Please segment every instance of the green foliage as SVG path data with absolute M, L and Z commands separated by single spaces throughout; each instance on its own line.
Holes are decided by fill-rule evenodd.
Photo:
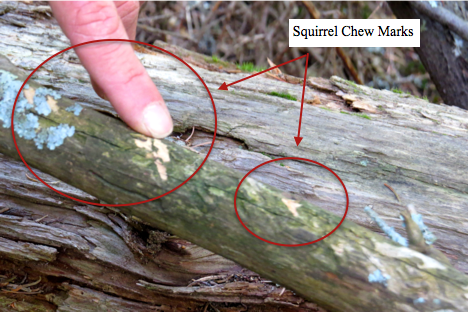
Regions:
M 428 85 L 430 82 L 428 78 L 424 78 L 422 79 L 422 83 L 421 87 L 422 89 L 426 89 Z
M 273 92 L 275 91 L 268 93 L 270 95 L 279 97 L 295 101 L 297 100 L 297 98 L 287 93 L 277 92 Z
M 280 166 L 284 167 L 285 165 L 282 163 L 280 163 Z
M 371 120 L 371 117 L 365 114 L 362 114 L 357 113 L 353 114 L 353 115 L 366 119 Z
M 364 19 L 366 19 L 371 15 L 372 11 L 369 7 L 368 4 L 365 4 L 364 7 L 363 7 L 361 12 L 363 20 Z
M 426 72 L 424 66 L 421 61 L 409 61 L 407 65 L 401 69 L 401 72 L 406 76 L 408 76 L 412 74 L 417 73 L 425 74 Z
M 204 60 L 208 63 L 212 64 L 216 64 L 220 65 L 224 67 L 229 67 L 231 64 L 227 62 L 221 60 L 218 56 L 214 55 L 210 57 L 205 57 Z
M 246 63 L 238 64 L 236 66 L 237 68 L 243 71 L 250 72 L 259 72 L 264 70 L 268 68 L 264 67 L 255 66 L 252 62 L 244 62 Z
M 408 92 L 402 91 L 403 90 L 397 88 L 393 88 L 391 91 L 397 94 L 408 95 L 412 95 L 411 93 L 407 91 Z
M 351 113 L 344 111 L 340 111 L 340 113 L 344 114 L 351 115 L 366 119 L 371 120 L 371 117 L 365 114 L 361 113 Z
M 359 86 L 353 81 L 348 80 L 344 79 L 343 78 L 343 82 L 353 88 L 353 92 L 356 94 L 360 94 L 363 93 Z
M 344 79 L 344 82 L 349 85 L 355 88 L 358 88 L 358 85 L 353 81 L 348 80 Z
M 422 24 L 420 30 L 421 33 L 427 30 L 426 21 L 427 20 L 423 19 Z
M 269 155 L 264 152 L 261 152 L 261 154 L 263 154 L 265 156 L 269 157 L 271 159 L 275 159 L 273 157 Z
M 422 98 L 417 96 L 413 96 L 410 92 L 405 92 L 399 89 L 394 88 L 394 89 L 390 90 L 393 92 L 399 94 L 406 95 L 410 95 L 414 97 L 415 98 L 423 99 L 424 100 L 429 102 L 429 100 L 427 96 L 422 97 Z
M 333 112 L 333 110 L 327 107 L 318 107 L 321 109 L 326 110 L 332 112 Z

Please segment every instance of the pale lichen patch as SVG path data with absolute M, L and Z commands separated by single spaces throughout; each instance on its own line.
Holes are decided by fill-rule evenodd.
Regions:
M 65 109 L 66 111 L 71 112 L 76 116 L 79 116 L 83 108 L 80 104 L 76 103 L 74 103 L 74 104 L 70 106 Z
M 144 140 L 144 141 L 137 139 L 134 140 L 136 146 L 140 148 L 143 148 L 150 151 L 152 150 L 151 145 L 152 147 L 151 140 L 151 139 L 147 138 L 149 139 Z
M 109 158 L 110 156 L 109 151 L 108 153 L 107 151 L 103 153 L 102 156 Z
M 14 114 L 15 131 L 21 138 L 34 141 L 38 149 L 43 149 L 44 145 L 51 150 L 61 145 L 67 137 L 73 136 L 75 132 L 75 128 L 66 124 L 60 124 L 56 126 L 48 127 L 41 127 L 38 115 L 48 116 L 52 110 L 50 102 L 56 106 L 56 99 L 60 99 L 61 95 L 57 91 L 42 87 L 33 90 L 30 86 L 26 84 L 25 88 L 19 95 Z M 11 128 L 11 116 L 13 112 L 13 104 L 19 91 L 24 82 L 17 80 L 18 77 L 4 70 L 0 70 L 0 119 L 3 123 L 4 128 Z M 37 114 L 32 113 L 33 108 Z
M 70 127 L 68 124 L 60 124 L 56 127 L 50 127 L 45 129 L 41 129 L 41 131 L 37 133 L 37 135 L 34 141 L 38 149 L 42 149 L 44 144 L 51 150 L 53 150 L 57 147 L 63 144 L 64 140 L 68 137 L 72 137 L 75 132 L 75 127 L 73 126 Z
M 24 89 L 23 92 L 24 96 L 30 105 L 34 103 L 35 89 L 34 88 L 30 88 L 28 89 Z
M 59 109 L 56 100 L 61 98 L 61 95 L 55 91 L 44 87 L 41 87 L 35 90 L 34 101 L 35 109 L 37 113 L 47 117 L 52 111 L 56 113 Z
M 248 176 L 245 180 L 246 184 L 247 182 L 248 184 L 249 193 L 256 195 L 258 191 L 260 191 L 260 183 L 253 179 L 249 177 Z
M 167 172 L 166 167 L 162 164 L 161 160 L 157 159 L 155 162 L 155 164 L 157 168 L 159 174 L 162 180 L 165 181 L 167 180 Z
M 297 208 L 301 207 L 301 203 L 300 205 L 297 201 L 290 199 L 283 198 L 282 201 L 287 207 L 288 209 L 295 217 L 299 216 L 298 211 L 297 213 Z
M 390 275 L 382 273 L 382 271 L 378 269 L 368 275 L 368 281 L 371 283 L 379 283 L 387 287 L 388 285 L 388 280 L 391 278 Z
M 157 147 L 156 157 L 160 158 L 163 162 L 169 162 L 170 160 L 169 152 L 167 147 L 161 140 L 155 139 L 153 141 L 153 145 L 156 149 Z
M 210 194 L 214 195 L 215 196 L 221 197 L 225 197 L 226 195 L 224 191 L 217 188 L 212 187 L 211 186 L 208 190 Z
M 336 244 L 332 244 L 331 247 L 335 253 L 336 255 L 341 256 L 344 254 L 345 250 L 345 245 L 344 247 L 343 243 L 338 243 Z

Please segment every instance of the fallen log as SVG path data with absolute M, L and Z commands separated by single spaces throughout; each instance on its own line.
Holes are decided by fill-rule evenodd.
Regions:
M 327 109 L 350 111 L 348 104 L 361 111 L 367 111 L 367 115 L 339 114 L 309 106 L 304 109 L 303 136 L 314 134 L 315 141 L 304 140 L 297 149 L 293 140 L 298 104 L 260 93 L 254 82 L 247 82 L 231 93 L 213 91 L 218 111 L 220 133 L 243 141 L 250 150 L 232 149 L 220 150 L 215 158 L 245 170 L 249 161 L 257 164 L 261 156 L 251 151 L 261 151 L 271 155 L 312 157 L 338 172 L 351 192 L 351 219 L 366 223 L 361 209 L 368 204 L 383 207 L 378 211 L 396 220 L 401 206 L 383 185 L 383 180 L 400 187 L 399 193 L 403 199 L 424 208 L 421 212 L 430 218 L 430 225 L 439 224 L 439 231 L 435 231 L 446 252 L 457 257 L 455 264 L 462 269 L 466 260 L 462 247 L 467 234 L 456 227 L 465 221 L 449 212 L 463 211 L 466 197 L 466 172 L 454 177 L 451 171 L 460 169 L 467 156 L 460 147 L 466 140 L 466 111 L 434 105 L 421 100 L 356 86 L 338 79 L 330 83 L 312 79 L 309 84 L 326 92 L 307 88 L 307 100 L 325 103 Z M 290 249 L 264 244 L 246 232 L 238 223 L 232 207 L 233 192 L 242 175 L 209 161 L 206 166 L 174 197 L 167 196 L 158 201 L 122 210 L 128 214 L 206 247 L 291 288 L 301 295 L 336 310 L 380 308 L 386 310 L 462 308 L 466 305 L 466 278 L 450 267 L 422 254 L 397 245 L 347 221 L 332 237 L 312 246 Z M 60 109 L 45 118 L 38 116 L 43 124 L 67 123 L 76 127 L 77 132 L 54 151 L 37 149 L 34 142 L 18 139 L 20 149 L 31 164 L 110 203 L 134 201 L 154 197 L 155 190 L 164 191 L 179 183 L 202 157 L 176 144 L 156 141 L 135 135 L 115 119 L 86 109 L 78 116 L 64 110 L 71 102 L 62 97 L 57 104 Z M 324 235 L 338 223 L 340 218 L 320 208 L 343 214 L 343 195 L 336 183 L 319 169 L 306 164 L 291 162 L 287 173 L 271 179 L 281 168 L 271 169 L 270 184 L 278 185 L 283 178 L 296 177 L 289 186 L 309 201 L 296 200 L 301 206 L 295 210 L 283 202 L 293 200 L 275 189 L 253 180 L 249 181 L 250 188 L 242 189 L 243 215 L 257 234 L 277 242 L 298 243 Z M 212 113 L 201 99 L 201 84 L 185 84 L 182 89 L 176 89 L 187 76 L 187 70 L 166 56 L 148 53 L 141 56 L 169 105 L 179 131 L 195 127 L 207 131 L 213 130 Z M 108 105 L 92 95 L 82 69 L 74 64 L 72 52 L 67 59 L 49 63 L 35 81 L 59 89 L 61 94 L 93 107 L 112 113 Z M 17 48 L 2 42 L 2 54 L 16 65 L 27 68 L 40 63 L 34 58 L 25 58 L 23 53 L 41 36 L 31 36 Z M 265 93 L 279 89 L 294 94 L 301 91 L 299 85 L 260 78 L 257 82 Z M 55 26 L 47 24 L 51 45 L 41 40 L 41 49 L 45 55 L 67 44 Z M 166 167 L 167 181 L 163 179 L 155 159 L 146 158 L 148 145 L 157 154 L 166 146 L 170 161 L 161 163 Z M 225 79 L 237 80 L 235 76 L 197 69 L 210 87 L 219 86 Z M 8 129 L 1 132 L 2 152 L 16 156 Z M 368 278 L 377 269 L 390 278 L 380 283 L 371 283 Z M 423 294 L 414 281 L 424 279 L 428 285 Z M 13 26 L 1 26 L 1 36 L 7 36 Z M 108 152 L 107 163 L 90 163 L 88 159 L 100 160 Z M 5 63 L 3 69 L 20 76 L 16 69 Z M 132 181 L 138 180 L 148 184 L 141 186 L 127 182 L 130 172 Z M 443 165 L 428 167 L 434 159 L 443 161 Z M 73 170 L 62 161 L 53 162 L 53 158 L 73 163 Z M 262 191 L 263 199 L 255 195 L 256 188 Z M 31 20 L 36 28 L 44 21 Z M 288 267 L 287 277 L 280 273 Z M 429 143 L 431 155 L 425 154 Z M 117 171 L 120 164 L 127 171 Z M 24 32 L 37 32 L 25 27 Z M 439 220 L 449 218 L 445 225 Z M 437 197 L 441 202 L 430 203 Z
M 35 179 L 22 163 L 0 155 L 0 310 L 51 311 L 87 311 L 105 307 L 118 311 L 153 311 L 198 311 L 211 306 L 223 312 L 236 310 L 255 309 L 259 311 L 324 311 L 315 304 L 304 300 L 283 287 L 263 278 L 218 255 L 175 236 L 137 222 L 109 209 L 81 204 L 57 194 Z M 96 201 L 96 198 L 37 170 L 38 175 L 63 193 L 88 201 Z M 22 280 L 36 281 L 42 278 L 35 295 L 25 287 L 14 293 L 8 292 L 20 287 Z

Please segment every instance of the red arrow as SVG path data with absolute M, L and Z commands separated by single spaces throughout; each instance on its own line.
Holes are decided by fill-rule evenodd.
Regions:
M 223 84 L 217 89 L 220 90 L 226 90 L 227 92 L 228 88 L 228 86 L 224 81 Z
M 269 71 L 287 64 L 302 58 L 307 57 L 308 60 L 308 54 L 301 56 L 276 66 L 270 68 L 257 73 L 239 80 L 231 83 L 230 84 L 226 84 L 224 81 L 223 84 L 217 89 L 220 90 L 228 90 L 228 87 L 238 83 L 264 73 Z
M 300 144 L 303 138 L 303 137 L 300 136 L 301 124 L 302 120 L 303 108 L 304 101 L 305 89 L 306 84 L 308 63 L 309 53 L 308 53 L 304 56 L 306 56 L 305 72 L 304 76 L 303 87 L 302 95 L 301 106 L 299 121 L 298 130 L 298 135 L 295 137 L 294 137 L 297 147 Z

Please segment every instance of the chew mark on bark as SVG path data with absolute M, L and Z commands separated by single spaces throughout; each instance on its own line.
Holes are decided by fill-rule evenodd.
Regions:
M 167 146 L 160 140 L 147 138 L 149 139 L 144 140 L 144 141 L 137 139 L 134 140 L 135 145 L 140 148 L 143 148 L 149 151 L 152 151 L 152 153 L 155 159 L 157 158 L 162 160 L 164 162 L 168 162 L 170 161 L 170 157 L 169 152 Z M 153 151 L 152 147 L 156 148 L 157 150 L 158 151 Z
M 135 139 L 134 141 L 136 146 L 140 148 L 143 148 L 150 151 L 152 150 L 151 145 L 151 139 L 148 138 L 148 139 L 144 141 L 138 140 L 140 139 Z
M 57 107 L 57 102 L 52 96 L 48 95 L 45 97 L 47 98 L 47 102 L 49 106 L 53 112 L 57 112 L 59 109 L 58 105 Z
M 158 139 L 151 139 L 149 138 L 143 141 L 138 139 L 134 140 L 135 145 L 140 148 L 143 148 L 151 152 L 146 154 L 146 158 L 153 159 L 160 177 L 163 181 L 167 181 L 167 172 L 166 168 L 163 164 L 163 162 L 170 162 L 170 157 L 169 152 L 167 146 Z M 158 150 L 156 151 L 153 150 L 153 147 Z
M 166 167 L 162 164 L 160 159 L 157 159 L 155 162 L 158 172 L 162 180 L 165 181 L 167 180 L 167 172 Z
M 159 158 L 164 162 L 169 162 L 170 160 L 169 152 L 167 147 L 162 141 L 157 139 L 153 139 L 153 145 L 156 149 L 157 147 L 157 152 L 153 153 L 155 154 L 157 158 Z
M 23 92 L 24 96 L 28 102 L 30 104 L 34 104 L 35 89 L 34 89 L 30 87 L 29 89 L 23 89 Z
M 282 201 L 287 207 L 292 214 L 296 217 L 300 215 L 297 212 L 297 208 L 301 207 L 301 204 L 297 203 L 295 200 L 283 198 Z

